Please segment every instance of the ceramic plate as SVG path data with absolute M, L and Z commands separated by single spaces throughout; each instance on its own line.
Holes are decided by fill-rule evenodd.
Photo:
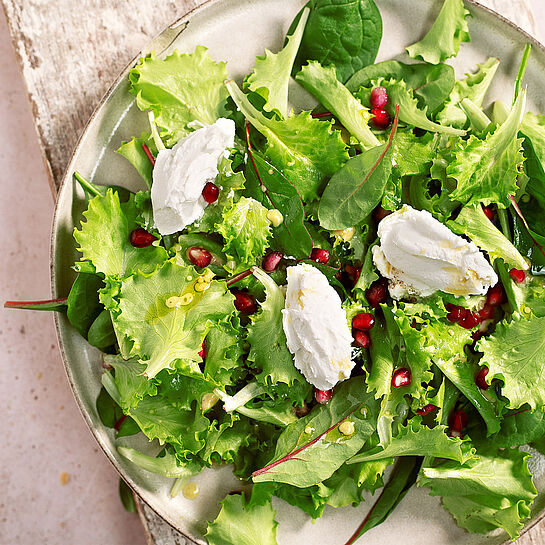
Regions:
M 187 500 L 181 494 L 173 500 L 169 495 L 172 481 L 155 476 L 134 466 L 117 453 L 113 433 L 101 424 L 94 404 L 100 389 L 101 354 L 85 342 L 70 325 L 64 315 L 57 315 L 57 330 L 67 373 L 77 401 L 92 432 L 109 459 L 136 492 L 161 516 L 185 535 L 202 544 L 207 521 L 214 519 L 219 509 L 218 503 L 228 492 L 241 488 L 228 468 L 204 470 L 196 479 L 202 491 L 196 500 Z M 71 175 L 75 168 L 94 183 L 122 185 L 134 190 L 143 188 L 141 179 L 126 160 L 113 152 L 122 142 L 148 128 L 146 116 L 137 109 L 133 95 L 128 94 L 127 74 L 129 67 L 119 78 L 92 117 L 72 159 L 58 197 L 52 243 L 52 281 L 54 294 L 59 297 L 67 294 L 74 278 L 70 267 L 78 257 L 72 236 L 74 225 L 79 224 L 84 206 L 83 193 L 73 183 Z M 265 48 L 279 50 L 290 22 L 306 1 L 302 0 L 211 0 L 166 29 L 148 48 L 165 55 L 176 49 L 191 53 L 198 44 L 207 45 L 214 60 L 227 60 L 230 76 L 239 80 L 253 68 L 256 55 L 262 55 Z M 368 532 L 358 543 L 378 545 L 389 544 L 420 545 L 424 542 L 436 545 L 452 544 L 469 545 L 502 543 L 506 536 L 500 533 L 485 536 L 469 534 L 457 527 L 449 513 L 442 509 L 439 499 L 428 496 L 427 489 L 413 488 L 386 523 Z M 469 23 L 472 41 L 463 45 L 454 64 L 458 78 L 491 55 L 501 58 L 500 68 L 488 96 L 488 100 L 500 98 L 509 103 L 516 71 L 524 44 L 532 39 L 500 17 L 478 5 L 468 4 L 473 16 Z M 343 544 L 358 526 L 370 505 L 369 500 L 356 508 L 326 509 L 323 517 L 313 524 L 307 515 L 280 500 L 275 500 L 279 523 L 278 540 L 281 545 L 308 543 Z M 405 46 L 421 38 L 436 16 L 441 4 L 440 0 L 378 0 L 384 23 L 384 36 L 377 60 L 402 58 Z M 528 110 L 545 114 L 545 51 L 535 42 L 525 81 L 529 90 Z M 159 449 L 142 437 L 122 438 L 119 443 L 155 453 Z M 536 484 L 541 493 L 545 492 L 545 480 L 539 459 L 535 458 L 533 463 L 537 468 Z M 544 504 L 543 493 L 535 502 L 534 521 L 538 518 Z

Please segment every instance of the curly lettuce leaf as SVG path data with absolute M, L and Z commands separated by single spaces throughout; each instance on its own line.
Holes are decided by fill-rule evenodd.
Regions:
M 286 44 L 282 50 L 275 54 L 265 49 L 265 56 L 257 57 L 253 73 L 245 81 L 248 89 L 261 95 L 266 101 L 262 109 L 268 112 L 275 112 L 282 118 L 288 117 L 288 88 L 292 69 L 303 35 L 308 18 L 310 10 L 305 7 L 293 33 L 287 37 Z
M 531 314 L 527 320 L 519 314 L 514 312 L 510 322 L 504 321 L 498 324 L 495 331 L 491 336 L 481 339 L 477 345 L 477 350 L 483 353 L 481 363 L 490 369 L 485 379 L 489 385 L 494 378 L 502 380 L 503 384 L 501 392 L 509 401 L 508 407 L 515 410 L 527 403 L 532 409 L 541 408 L 545 405 L 545 317 L 536 317 Z
M 478 461 L 470 465 L 463 465 L 450 461 L 435 467 L 424 467 L 418 480 L 418 486 L 430 486 L 432 496 L 442 496 L 443 505 L 454 517 L 459 525 L 472 533 L 485 533 L 497 528 L 503 528 L 512 539 L 516 538 L 524 525 L 522 521 L 530 516 L 530 507 L 537 494 L 527 463 L 528 454 L 517 449 L 494 450 L 488 449 L 480 452 Z
M 193 368 L 191 363 L 202 360 L 198 354 L 201 349 L 202 341 L 212 325 L 224 319 L 234 312 L 233 297 L 227 290 L 224 283 L 211 281 L 206 291 L 196 291 L 195 287 L 199 276 L 193 268 L 180 266 L 169 260 L 163 266 L 150 274 L 139 273 L 122 282 L 119 303 L 120 314 L 114 319 L 114 326 L 118 339 L 127 337 L 133 341 L 131 355 L 140 356 L 140 361 L 146 365 L 146 377 L 152 378 L 163 369 L 173 368 L 176 360 L 181 359 Z M 187 295 L 188 303 L 170 307 L 165 304 L 170 297 L 181 297 Z
M 371 117 L 369 111 L 337 78 L 335 67 L 331 66 L 326 69 L 316 61 L 311 61 L 294 77 L 304 88 L 315 96 L 328 111 L 332 112 L 346 129 L 358 140 L 365 150 L 380 145 L 379 141 L 371 131 L 368 124 Z
M 250 345 L 248 360 L 257 369 L 261 371 L 256 377 L 257 382 L 266 387 L 273 386 L 282 383 L 291 386 L 295 383 L 306 386 L 306 381 L 301 373 L 296 368 L 293 361 L 293 357 L 287 347 L 287 342 L 282 323 L 282 311 L 285 302 L 283 293 L 271 277 L 261 270 L 256 268 L 253 273 L 265 288 L 266 298 L 264 302 L 260 303 L 261 309 L 260 313 L 251 317 L 251 323 L 248 327 L 247 339 Z
M 228 76 L 225 62 L 214 62 L 209 56 L 205 47 L 197 46 L 192 54 L 180 54 L 177 50 L 163 60 L 157 58 L 153 53 L 140 59 L 138 64 L 129 72 L 130 92 L 135 94 L 138 107 L 142 110 L 151 110 L 155 117 L 155 121 L 162 130 L 161 136 L 166 139 L 166 143 L 169 148 L 191 131 L 190 122 L 196 122 L 206 125 L 212 124 L 221 117 L 227 117 L 226 102 L 228 93 L 224 83 Z
M 221 503 L 221 510 L 214 522 L 209 522 L 205 537 L 210 545 L 277 545 L 276 535 L 277 523 L 275 519 L 275 511 L 270 501 L 266 502 L 262 505 L 251 505 L 242 494 L 230 494 Z
M 310 112 L 303 112 L 297 115 L 291 115 L 284 120 L 269 119 L 254 107 L 246 96 L 233 81 L 229 81 L 226 85 L 233 100 L 244 115 L 253 126 L 267 138 L 266 156 L 299 191 L 304 201 L 316 200 L 323 189 L 328 178 L 334 174 L 348 159 L 347 148 L 341 137 L 340 131 L 334 131 L 330 122 L 312 118 Z
M 222 235 L 225 241 L 223 249 L 227 255 L 243 263 L 254 264 L 264 253 L 269 244 L 268 240 L 271 234 L 271 223 L 267 216 L 267 208 L 253 198 L 241 197 L 237 202 L 223 211 L 222 220 L 216 226 L 217 232 Z
M 444 107 L 437 115 L 437 119 L 440 123 L 445 124 L 459 128 L 463 128 L 467 121 L 467 115 L 460 106 L 463 99 L 469 99 L 477 106 L 481 107 L 486 93 L 496 73 L 500 62 L 498 58 L 492 57 L 485 62 L 477 65 L 477 71 L 474 73 L 468 73 L 464 79 L 457 80 L 451 93 L 446 102 Z
M 78 245 L 83 258 L 92 262 L 97 271 L 108 276 L 126 277 L 138 271 L 145 273 L 151 272 L 158 266 L 163 264 L 168 256 L 166 250 L 158 245 L 158 241 L 145 248 L 135 248 L 130 242 L 129 238 L 132 231 L 139 226 L 138 221 L 140 213 L 135 200 L 135 196 L 131 195 L 127 202 L 121 203 L 117 192 L 108 189 L 105 196 L 97 196 L 89 201 L 88 210 L 83 214 L 86 220 L 81 226 L 80 230 L 74 229 L 74 237 Z
M 355 456 L 347 462 L 348 464 L 373 461 L 401 456 L 432 456 L 436 458 L 443 458 L 457 461 L 462 464 L 474 458 L 474 452 L 467 440 L 463 441 L 458 438 L 446 436 L 447 427 L 439 425 L 430 428 L 422 424 L 420 417 L 414 417 L 405 426 L 401 426 L 398 433 L 385 448 L 379 448 L 364 452 Z
M 507 208 L 510 204 L 509 195 L 514 195 L 518 190 L 517 179 L 524 160 L 522 152 L 522 139 L 517 138 L 523 115 L 526 101 L 526 94 L 523 90 L 519 95 L 506 121 L 491 134 L 489 134 L 483 141 L 472 135 L 463 148 L 455 154 L 455 159 L 447 166 L 446 175 L 457 180 L 457 186 L 449 196 L 451 200 L 471 205 L 496 203 L 500 208 Z
M 499 258 L 504 260 L 509 266 L 523 270 L 527 270 L 529 266 L 526 260 L 509 240 L 495 226 L 486 216 L 481 206 L 467 206 L 462 208 L 456 220 L 447 222 L 447 226 L 457 234 L 468 236 L 478 247 L 487 252 L 492 262 Z
M 364 393 L 364 378 L 355 377 L 339 384 L 331 401 L 326 405 L 316 406 L 311 413 L 284 429 L 277 442 L 275 454 L 269 464 L 253 474 L 253 482 L 265 482 L 270 481 L 286 483 L 299 487 L 313 486 L 330 477 L 349 458 L 359 451 L 375 429 L 378 407 L 372 395 Z M 339 425 L 345 421 L 351 421 L 354 427 L 354 432 L 344 436 L 339 430 Z
M 406 50 L 410 57 L 428 62 L 432 64 L 437 64 L 449 58 L 457 55 L 462 42 L 469 42 L 470 38 L 468 26 L 466 18 L 471 15 L 469 11 L 465 9 L 463 0 L 445 0 L 444 4 L 435 21 L 430 29 L 423 39 L 407 47 Z

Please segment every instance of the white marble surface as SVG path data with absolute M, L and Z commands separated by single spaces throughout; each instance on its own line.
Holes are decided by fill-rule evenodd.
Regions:
M 0 469 L 0 543 L 7 545 L 53 544 L 104 545 L 144 545 L 145 539 L 137 517 L 124 511 L 117 496 L 118 476 L 97 446 L 78 411 L 65 376 L 57 346 L 52 317 L 47 313 L 7 310 L 0 308 L 0 410 L 2 415 Z M 0 263 L 0 299 L 36 299 L 49 297 L 49 240 L 53 204 L 24 88 L 9 39 L 4 16 L 0 9 L 0 103 L 2 166 L 0 170 L 0 236 L 2 252 Z M 539 30 L 545 22 L 545 0 L 531 0 Z M 62 484 L 62 474 L 68 474 L 68 482 Z
M 77 408 L 67 381 L 57 345 L 52 316 L 48 313 L 0 309 L 0 430 L 0 541 L 1 545 L 60 544 L 95 545 L 145 545 L 144 534 L 137 515 L 125 512 L 118 498 L 118 476 L 95 442 Z M 0 116 L 2 127 L 0 134 L 1 165 L 0 172 L 0 246 L 2 250 L 0 261 L 0 302 L 9 299 L 37 299 L 49 297 L 49 237 L 54 207 L 25 90 L 10 41 L 3 13 L 0 8 Z M 68 482 L 62 485 L 61 476 L 68 473 Z

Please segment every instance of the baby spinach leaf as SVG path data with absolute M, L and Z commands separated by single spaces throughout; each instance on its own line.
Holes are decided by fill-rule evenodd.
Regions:
M 105 349 L 112 346 L 116 342 L 116 338 L 109 310 L 102 310 L 102 311 L 93 322 L 90 327 L 87 334 L 87 339 L 90 344 L 101 350 Z
M 310 414 L 287 427 L 279 437 L 273 459 L 267 466 L 253 473 L 254 482 L 276 481 L 300 487 L 312 486 L 330 477 L 347 459 L 360 450 L 375 428 L 378 407 L 371 394 L 364 394 L 365 386 L 363 377 L 354 377 L 342 383 L 338 386 L 332 399 L 328 404 L 315 407 Z M 345 421 L 351 421 L 354 426 L 354 432 L 344 436 L 339 430 L 339 425 Z
M 422 60 L 432 64 L 437 64 L 449 58 L 457 55 L 462 42 L 470 42 L 468 25 L 466 19 L 471 13 L 465 9 L 463 0 L 445 0 L 443 6 L 431 28 L 422 40 L 406 48 L 410 57 Z
M 315 60 L 324 66 L 334 66 L 340 81 L 344 82 L 356 71 L 374 62 L 379 48 L 382 36 L 382 21 L 380 13 L 373 0 L 309 0 L 311 11 L 295 63 L 293 72 L 297 72 L 306 61 Z M 300 13 L 292 24 L 288 33 L 296 26 Z
M 401 81 L 405 82 L 408 88 L 412 90 L 418 101 L 418 107 L 423 109 L 427 106 L 429 112 L 435 112 L 445 101 L 451 93 L 455 84 L 455 73 L 452 67 L 444 64 L 432 65 L 425 63 L 405 64 L 399 61 L 391 60 L 368 65 L 352 75 L 346 83 L 346 87 L 352 92 L 356 92 L 362 87 L 369 87 L 376 81 L 380 79 Z
M 104 282 L 100 276 L 95 274 L 80 272 L 76 278 L 68 296 L 67 303 L 67 317 L 70 322 L 83 337 L 87 338 L 87 334 L 92 324 L 103 309 L 99 299 L 98 291 L 104 287 Z
M 151 188 L 153 180 L 153 165 L 141 146 L 146 145 L 154 157 L 157 157 L 157 149 L 150 133 L 142 133 L 140 137 L 134 137 L 129 141 L 123 141 L 120 147 L 115 151 L 127 159 L 139 173 L 146 183 L 147 187 Z
M 325 68 L 315 61 L 311 61 L 296 75 L 295 79 L 319 100 L 321 104 L 336 116 L 343 125 L 360 143 L 365 150 L 381 144 L 371 131 L 368 124 L 371 117 L 368 110 L 361 103 L 337 78 L 335 68 L 332 66 Z
M 337 172 L 333 175 L 324 192 L 318 210 L 318 215 L 321 227 L 331 230 L 339 230 L 359 224 L 366 218 L 382 199 L 385 187 L 392 170 L 392 143 L 397 127 L 397 114 L 388 142 L 370 149 L 352 158 Z

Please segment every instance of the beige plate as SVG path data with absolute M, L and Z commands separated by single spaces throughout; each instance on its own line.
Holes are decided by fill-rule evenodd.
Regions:
M 128 93 L 127 68 L 110 90 L 92 117 L 70 163 L 58 197 L 52 240 L 52 285 L 55 296 L 66 296 L 74 277 L 70 267 L 78 257 L 72 237 L 73 226 L 79 223 L 84 205 L 83 194 L 72 182 L 71 173 L 76 169 L 96 183 L 122 185 L 132 189 L 142 188 L 142 182 L 129 164 L 114 152 L 121 142 L 147 129 L 146 116 L 137 109 L 133 96 Z M 139 469 L 118 455 L 113 433 L 100 422 L 94 403 L 100 388 L 101 354 L 85 342 L 74 330 L 62 314 L 56 320 L 60 345 L 69 380 L 80 408 L 93 434 L 112 463 L 139 495 L 161 516 L 184 534 L 202 544 L 206 521 L 214 518 L 219 508 L 217 502 L 229 491 L 241 488 L 227 468 L 205 471 L 196 478 L 202 491 L 196 500 L 190 501 L 181 496 L 171 500 L 169 493 L 171 482 Z M 251 70 L 256 57 L 267 47 L 274 51 L 280 47 L 289 24 L 304 2 L 300 0 L 225 0 L 209 2 L 181 19 L 162 33 L 148 48 L 164 54 L 176 48 L 189 53 L 200 43 L 209 47 L 211 56 L 217 60 L 227 60 L 230 76 L 239 79 Z M 469 21 L 472 43 L 464 45 L 454 64 L 459 76 L 490 56 L 497 56 L 503 61 L 488 98 L 510 101 L 515 74 L 524 44 L 532 40 L 534 46 L 525 81 L 529 89 L 529 110 L 545 113 L 545 54 L 542 47 L 507 21 L 478 5 L 469 5 L 474 18 Z M 462 544 L 501 543 L 506 537 L 499 533 L 487 536 L 471 535 L 458 528 L 449 514 L 443 510 L 438 499 L 429 497 L 426 489 L 412 489 L 385 524 L 369 532 L 358 543 L 378 545 Z M 324 516 L 314 525 L 304 513 L 278 500 L 279 542 L 283 545 L 314 543 L 343 544 L 361 521 L 370 504 L 366 502 L 357 508 L 326 509 Z M 384 34 L 378 60 L 403 57 L 404 47 L 420 38 L 436 15 L 440 2 L 432 0 L 380 0 L 379 4 L 384 23 Z M 155 453 L 158 447 L 147 443 L 143 437 L 122 438 L 119 443 Z M 539 490 L 545 491 L 545 477 L 541 473 L 536 479 Z M 544 503 L 541 495 L 534 511 L 540 514 Z

